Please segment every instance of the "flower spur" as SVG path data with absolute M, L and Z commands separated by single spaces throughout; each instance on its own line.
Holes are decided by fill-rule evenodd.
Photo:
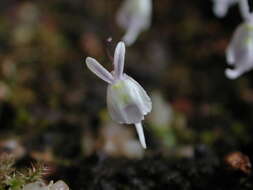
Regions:
M 152 104 L 150 98 L 140 84 L 132 78 L 123 72 L 124 68 L 125 54 L 125 45 L 123 42 L 119 42 L 116 47 L 113 61 L 114 69 L 111 73 L 109 72 L 93 58 L 89 57 L 86 58 L 86 64 L 89 69 L 100 78 L 108 83 L 107 92 L 107 105 L 109 113 L 113 120 L 119 123 L 123 124 L 134 124 L 136 128 L 138 136 L 143 148 L 146 148 L 146 144 L 142 124 L 142 120 L 144 120 L 144 116 L 150 112 L 152 108 Z

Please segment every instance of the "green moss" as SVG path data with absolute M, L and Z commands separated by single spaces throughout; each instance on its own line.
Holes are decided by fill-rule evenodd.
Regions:
M 40 180 L 42 180 L 42 178 L 45 173 L 45 167 L 41 164 L 35 164 L 37 165 L 30 167 L 32 168 L 28 168 L 21 170 L 17 170 L 14 166 L 15 161 L 14 161 L 13 157 L 6 155 L 2 155 L 0 158 L 0 190 L 21 190 L 22 187 L 27 184 L 30 183 Z

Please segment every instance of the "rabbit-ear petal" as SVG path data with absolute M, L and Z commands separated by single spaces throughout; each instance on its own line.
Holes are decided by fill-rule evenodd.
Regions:
M 100 78 L 108 83 L 112 83 L 113 79 L 113 76 L 100 64 L 93 58 L 89 57 L 87 57 L 86 60 L 86 64 L 89 69 L 96 75 Z
M 114 55 L 114 63 L 113 61 L 114 67 L 114 74 L 117 79 L 121 78 L 121 77 L 123 73 L 124 68 L 125 54 L 125 46 L 124 42 L 119 42 L 116 47 Z

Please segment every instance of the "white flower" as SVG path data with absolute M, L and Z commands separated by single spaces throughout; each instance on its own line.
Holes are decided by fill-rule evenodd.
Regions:
M 58 181 L 57 182 L 53 184 L 53 183 L 49 185 L 50 189 L 51 190 L 69 190 L 69 187 L 68 186 L 64 181 L 60 180 Z
M 253 13 L 251 13 L 250 8 L 248 2 L 248 0 L 239 0 L 239 6 L 241 15 L 245 21 L 248 21 L 252 23 L 253 21 Z
M 226 51 L 226 58 L 229 65 L 234 66 L 233 70 L 229 68 L 225 70 L 225 72 L 226 76 L 230 79 L 235 79 L 242 75 L 244 73 L 252 69 L 253 67 L 253 17 L 249 11 L 249 6 L 248 8 L 247 0 L 240 0 L 240 4 L 241 12 L 242 15 L 245 20 L 245 22 L 239 26 L 236 30 L 228 47 Z
M 138 36 L 142 31 L 146 30 L 150 27 L 151 23 L 152 7 L 152 0 L 125 0 L 122 5 L 117 15 L 117 22 L 119 26 L 126 30 L 126 34 L 124 35 L 123 40 L 126 44 L 127 45 L 132 45 L 136 40 Z
M 30 183 L 28 184 L 23 187 L 22 190 L 49 190 L 48 186 L 47 188 L 46 186 L 43 182 L 37 181 L 38 182 Z
M 109 72 L 93 58 L 89 57 L 86 58 L 86 63 L 89 69 L 94 73 L 100 78 L 108 83 L 107 94 L 107 104 L 110 115 L 112 119 L 119 123 L 131 124 L 135 124 L 140 141 L 143 147 L 146 148 L 145 139 L 141 122 L 146 114 L 150 112 L 152 108 L 152 104 L 150 99 L 143 88 L 132 78 L 124 73 L 123 72 L 124 67 L 125 51 L 125 46 L 123 42 L 118 42 L 117 46 L 115 51 L 113 65 L 114 63 L 114 71 L 111 73 Z
M 22 189 L 23 190 L 69 190 L 69 188 L 66 184 L 66 183 L 61 180 L 60 180 L 55 183 L 54 184 L 52 180 L 49 185 L 47 185 L 40 181 L 37 181 L 33 183 L 26 184 Z
M 237 2 L 239 1 L 237 0 L 213 0 L 213 10 L 214 14 L 218 17 L 224 17 L 226 15 L 229 8 L 231 6 Z

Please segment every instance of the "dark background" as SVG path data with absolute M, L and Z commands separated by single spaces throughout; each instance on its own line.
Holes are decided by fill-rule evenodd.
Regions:
M 125 32 L 116 25 L 116 14 L 121 4 L 121 0 L 52 0 L 34 1 L 2 0 L 0 4 L 0 152 L 13 153 L 17 159 L 17 167 L 25 167 L 36 161 L 42 161 L 50 166 L 52 172 L 45 178 L 54 180 L 63 179 L 73 190 L 94 189 L 216 189 L 223 190 L 253 189 L 253 182 L 248 162 L 253 159 L 252 123 L 253 105 L 252 72 L 246 73 L 237 80 L 228 80 L 223 73 L 226 67 L 225 50 L 237 26 L 242 22 L 237 5 L 230 8 L 227 16 L 221 19 L 214 16 L 212 10 L 212 2 L 207 0 L 160 0 L 153 1 L 153 15 L 151 28 L 141 34 L 133 46 L 126 48 L 125 72 L 137 80 L 145 89 L 152 98 L 154 93 L 165 102 L 153 101 L 155 108 L 144 122 L 146 139 L 148 148 L 145 152 L 140 148 L 133 126 L 116 125 L 108 116 L 106 106 L 106 84 L 90 72 L 85 65 L 85 57 L 90 56 L 95 58 L 108 69 L 113 68 L 106 52 L 113 55 L 115 46 Z M 231 152 L 237 155 L 230 160 Z M 112 37 L 112 42 L 107 42 L 108 37 Z

